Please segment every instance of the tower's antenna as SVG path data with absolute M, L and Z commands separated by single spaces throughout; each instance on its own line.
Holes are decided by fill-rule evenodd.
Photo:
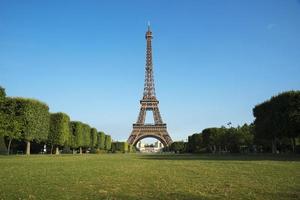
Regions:
M 150 31 L 150 21 L 148 21 L 148 31 Z

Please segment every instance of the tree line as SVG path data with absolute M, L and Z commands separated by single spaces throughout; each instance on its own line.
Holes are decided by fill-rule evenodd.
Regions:
M 128 142 L 121 142 L 115 141 L 117 142 L 112 142 L 112 146 L 111 149 L 112 153 L 136 153 L 136 151 L 137 151 L 135 146 L 127 143 Z
M 50 113 L 49 108 L 46 104 L 37 100 L 17 97 L 6 97 L 5 89 L 0 86 L 0 146 L 5 145 L 8 154 L 10 153 L 11 145 L 13 141 L 23 141 L 26 145 L 26 154 L 30 155 L 31 149 L 31 143 L 46 144 L 50 147 L 49 152 L 59 154 L 60 150 L 71 151 L 75 152 L 79 151 L 80 155 L 83 152 L 110 151 L 111 149 L 111 136 L 104 133 L 89 125 L 79 121 L 71 121 L 69 116 L 66 114 L 61 112 L 55 113 Z M 4 145 L 6 140 L 8 144 Z
M 283 152 L 300 152 L 300 91 L 289 91 L 277 95 L 262 103 L 257 105 L 253 109 L 253 114 L 255 118 L 254 122 L 249 125 L 245 123 L 243 126 L 233 127 L 217 127 L 207 128 L 198 133 L 190 135 L 187 142 L 180 141 L 174 142 L 167 148 L 165 148 L 166 151 L 170 150 L 175 152 L 182 153 L 186 152 L 195 153 L 207 152 L 214 153 L 224 153 L 229 152 L 233 153 L 250 152 L 270 152 L 274 153 Z

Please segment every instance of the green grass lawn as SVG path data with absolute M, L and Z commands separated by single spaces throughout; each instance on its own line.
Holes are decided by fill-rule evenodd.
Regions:
M 205 155 L 171 155 L 119 154 L 104 154 L 102 155 L 63 155 L 57 156 L 43 155 L 21 156 L 0 156 L 0 199 L 119 199 L 185 199 L 189 200 L 197 199 L 300 199 L 300 156 L 286 157 L 280 156 L 249 156 L 233 155 L 229 156 Z

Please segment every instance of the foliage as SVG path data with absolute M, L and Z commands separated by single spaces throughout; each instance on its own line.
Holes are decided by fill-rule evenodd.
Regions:
M 50 114 L 50 133 L 49 131 L 48 142 L 49 140 L 50 144 L 59 145 L 63 146 L 67 141 L 68 140 L 70 131 L 69 128 L 70 119 L 68 115 L 64 113 L 54 113 Z
M 4 101 L 6 97 L 6 93 L 4 88 L 0 86 L 0 103 Z
M 91 129 L 89 125 L 78 121 L 76 122 L 70 122 L 70 118 L 65 113 L 55 113 L 50 115 L 49 111 L 49 107 L 45 104 L 37 100 L 24 98 L 14 98 L 6 97 L 5 89 L 0 86 L 0 152 L 4 149 L 6 150 L 4 137 L 9 140 L 8 149 L 9 151 L 12 140 L 23 140 L 19 143 L 26 142 L 27 146 L 26 153 L 30 155 L 30 145 L 32 141 L 39 148 L 43 148 L 44 142 L 48 142 L 52 146 L 63 147 L 66 152 L 70 152 L 70 147 L 74 150 L 78 148 L 82 153 L 82 148 L 88 149 L 97 147 L 103 150 L 105 149 L 110 150 L 111 146 L 111 137 L 104 134 L 103 132 L 97 133 L 97 129 L 93 128 Z
M 104 146 L 105 150 L 109 150 L 107 151 L 111 150 L 111 144 L 112 140 L 111 142 L 111 136 L 109 135 L 105 135 L 105 145 Z
M 182 153 L 186 152 L 186 146 L 187 146 L 185 142 L 181 141 L 177 141 L 173 142 L 170 146 L 170 150 L 175 152 L 176 153 Z
M 223 127 L 217 128 L 216 127 L 212 128 L 208 128 L 204 129 L 201 133 L 189 136 L 187 146 L 187 150 L 192 153 L 209 152 L 215 153 L 218 152 L 226 152 L 237 153 L 245 150 L 248 151 L 253 143 L 253 125 L 244 124 L 242 127 L 238 127 L 236 128 L 232 127 L 228 128 Z
M 62 146 L 67 144 L 70 137 L 70 126 L 69 128 L 70 119 L 68 115 L 64 113 L 58 112 L 60 113 L 54 113 L 50 114 L 50 129 L 48 137 L 48 143 L 55 146 Z
M 22 135 L 23 140 L 27 142 L 26 154 L 30 154 L 30 142 L 34 140 L 36 142 L 42 142 L 46 141 L 48 136 L 49 130 L 50 119 L 49 108 L 47 105 L 37 100 L 24 98 L 15 98 L 16 103 L 18 107 L 18 113 L 20 116 L 22 125 L 21 129 Z
M 70 122 L 71 124 L 71 131 L 74 137 L 74 142 L 73 147 L 76 148 L 83 147 L 83 123 L 82 123 L 78 121 L 72 121 Z
M 274 154 L 277 150 L 277 144 L 283 139 L 288 137 L 291 141 L 291 145 L 294 152 L 295 148 L 295 139 L 300 136 L 300 91 L 288 91 L 275 96 L 268 100 L 260 104 L 255 106 L 253 110 L 253 114 L 255 118 L 254 125 L 255 123 L 255 128 L 256 138 L 271 141 L 272 145 L 272 151 Z
M 75 150 L 77 147 L 75 140 L 74 129 L 74 123 L 70 121 L 69 124 L 69 137 L 66 144 L 65 144 L 66 146 L 71 148 L 71 149 Z
M 97 148 L 101 150 L 104 150 L 105 148 L 105 136 L 104 132 L 98 132 L 97 139 Z
M 118 152 L 127 153 L 129 149 L 128 147 L 129 147 L 128 143 L 126 142 L 112 142 L 111 144 L 111 148 L 112 152 L 115 152 L 113 153 Z
M 188 137 L 187 150 L 188 152 L 195 153 L 199 153 L 203 147 L 203 139 L 202 134 L 198 134 L 196 133 Z
M 128 152 L 131 153 L 136 153 L 136 147 L 134 145 L 128 144 Z
M 95 128 L 91 128 L 90 131 L 91 140 L 90 138 L 91 143 L 90 141 L 90 146 L 91 148 L 95 148 L 97 145 L 97 134 L 98 136 L 97 129 Z
M 5 128 L 5 124 L 4 123 L 5 119 L 4 118 L 4 113 L 2 111 L 2 103 L 4 102 L 6 95 L 5 90 L 4 88 L 0 86 L 0 154 L 5 152 L 7 151 L 6 146 L 4 140 L 4 136 L 3 136 Z M 2 131 L 2 135 L 1 133 Z
M 89 125 L 87 124 L 83 124 L 83 147 L 88 148 L 90 146 L 91 140 L 91 129 Z
M 7 97 L 1 104 L 0 111 L 1 118 L 0 135 L 8 137 L 9 142 L 8 145 L 7 150 L 7 154 L 9 154 L 12 140 L 17 140 L 21 139 L 22 133 L 22 117 L 20 116 L 20 112 L 18 108 L 19 107 L 18 102 L 15 98 L 11 98 Z

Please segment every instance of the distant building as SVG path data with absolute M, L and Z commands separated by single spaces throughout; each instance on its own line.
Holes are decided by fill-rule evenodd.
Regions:
M 159 141 L 156 141 L 158 142 L 155 142 L 155 148 L 159 149 L 163 148 L 163 144 Z
M 151 153 L 160 152 L 164 146 L 163 145 L 160 141 L 155 142 L 154 146 L 153 144 L 146 144 L 141 141 L 139 141 L 136 146 L 140 151 L 141 152 L 147 153 Z
M 139 141 L 137 144 L 137 148 L 140 149 L 144 148 L 145 146 L 144 142 L 143 144 L 142 141 Z

